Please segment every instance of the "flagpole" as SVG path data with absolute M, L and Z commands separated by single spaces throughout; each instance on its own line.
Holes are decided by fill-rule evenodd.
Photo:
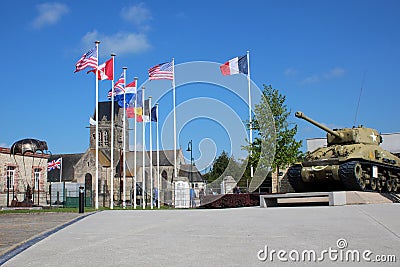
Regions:
M 126 206 L 126 73 L 127 67 L 123 67 L 124 79 L 124 91 L 123 110 L 123 201 L 122 205 L 125 210 Z
M 177 174 L 177 153 L 176 149 L 177 145 L 176 128 L 176 100 L 175 79 L 174 62 L 174 58 L 172 58 L 172 66 L 173 78 L 172 82 L 173 92 L 173 107 L 174 125 L 174 179 L 176 182 Z
M 113 89 L 114 83 L 114 59 L 116 55 L 115 54 L 111 54 L 111 56 L 113 60 L 113 78 L 111 82 L 111 132 L 111 153 L 110 151 L 111 157 L 111 165 L 110 184 L 111 188 L 110 199 L 110 209 L 114 209 L 114 111 L 114 87 Z
M 98 126 L 99 124 L 99 120 L 98 109 L 99 111 L 98 104 L 99 100 L 98 79 L 98 70 L 97 72 L 98 66 L 98 62 L 97 60 L 96 75 L 95 79 L 96 81 L 96 131 L 96 136 L 95 140 L 96 144 L 95 148 L 96 174 L 95 172 L 96 177 L 95 184 L 95 193 L 96 191 L 95 200 L 95 209 L 97 210 L 99 207 L 98 197 L 99 197 L 98 187 L 99 179 L 99 166 L 98 161 L 99 157 L 98 155 L 99 143 L 98 145 L 99 137 L 99 130 Z M 99 59 L 99 49 L 98 44 L 99 46 L 100 41 L 95 41 L 96 46 L 97 56 Z
M 251 91 L 251 87 L 250 70 L 249 51 L 247 51 L 247 56 L 248 72 L 247 76 L 248 84 L 248 89 L 249 113 L 249 126 L 250 124 L 249 134 L 250 144 L 254 143 L 253 142 L 252 131 L 253 126 L 252 123 L 252 110 Z M 254 174 L 254 170 L 252 164 L 250 166 L 250 175 L 251 179 L 253 178 Z M 250 155 L 252 155 L 252 151 L 250 149 Z
M 144 115 L 144 111 L 145 107 L 144 108 L 145 90 L 144 92 L 145 88 L 143 85 L 142 90 L 142 144 L 143 142 L 142 147 L 142 205 L 144 210 L 146 206 L 146 199 L 145 195 L 146 195 L 145 191 L 146 187 L 145 170 L 145 123 L 143 119 Z
M 153 175 L 152 168 L 153 170 L 152 157 L 152 125 L 151 116 L 151 112 L 150 110 L 149 133 L 149 140 L 150 144 L 149 148 L 150 152 L 150 158 L 149 162 L 150 172 L 150 193 L 151 205 L 151 209 L 153 209 Z M 149 97 L 149 109 L 151 109 L 151 101 L 152 97 L 150 95 Z
M 60 164 L 61 162 L 60 166 L 61 164 L 60 169 L 60 178 L 59 176 L 60 180 L 60 184 L 62 180 L 62 156 L 61 158 Z
M 137 144 L 136 146 L 137 140 L 137 113 L 136 115 L 137 107 L 137 95 L 138 91 L 137 89 L 138 83 L 138 79 L 136 76 L 134 79 L 136 82 L 136 90 L 134 106 L 135 117 L 134 118 L 134 183 L 133 187 L 134 193 L 133 191 L 134 197 L 134 202 L 133 206 L 135 210 L 137 205 L 136 203 L 137 193 L 136 194 L 137 186 L 136 188 L 137 180 L 137 163 L 136 159 L 137 153 Z
M 156 115 L 157 119 L 156 124 L 156 133 L 157 141 L 156 139 L 157 153 L 157 207 L 160 208 L 160 188 L 161 190 L 160 181 L 160 173 L 159 156 L 159 135 L 158 110 L 158 103 L 156 103 Z

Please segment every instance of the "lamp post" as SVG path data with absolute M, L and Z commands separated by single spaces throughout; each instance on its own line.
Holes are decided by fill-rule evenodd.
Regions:
M 190 183 L 194 182 L 191 180 L 193 180 L 192 173 L 193 159 L 192 152 L 193 154 L 192 144 L 192 140 L 190 140 L 188 144 L 188 147 L 186 151 L 190 152 L 190 168 L 189 179 L 189 183 Z

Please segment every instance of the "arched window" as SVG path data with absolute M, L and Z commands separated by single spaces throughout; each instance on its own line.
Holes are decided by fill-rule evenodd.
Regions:
M 109 135 L 108 131 L 105 131 L 104 134 L 104 144 L 105 146 L 109 146 Z
M 103 131 L 100 131 L 98 137 L 98 145 L 101 146 L 102 146 L 103 142 Z

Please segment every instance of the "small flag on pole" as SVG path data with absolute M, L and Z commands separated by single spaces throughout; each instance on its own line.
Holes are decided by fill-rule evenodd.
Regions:
M 247 55 L 242 56 L 236 57 L 228 61 L 220 66 L 221 73 L 225 76 L 230 75 L 242 73 L 244 74 L 248 74 L 248 68 Z
M 76 64 L 76 68 L 75 72 L 81 71 L 87 67 L 97 68 L 98 66 L 98 62 L 97 49 L 98 48 L 94 47 L 82 56 Z
M 128 118 L 135 118 L 135 113 L 137 116 L 141 116 L 143 111 L 142 108 L 142 90 L 139 90 L 130 101 L 131 102 L 127 102 L 128 104 L 127 110 L 126 108 Z M 136 121 L 139 122 L 139 120 Z
M 157 117 L 157 106 L 154 106 L 151 110 L 151 121 L 157 122 L 158 118 Z
M 144 103 L 144 107 L 142 109 L 142 115 L 138 115 L 137 118 L 137 122 L 150 122 L 150 115 L 149 100 L 145 100 Z
M 98 80 L 112 80 L 114 79 L 113 74 L 114 74 L 113 67 L 113 56 L 111 59 L 102 64 L 98 66 Z M 87 72 L 88 73 L 92 72 L 95 73 L 95 69 L 93 69 Z
M 134 98 L 137 92 L 137 90 L 136 81 L 134 81 L 127 85 L 126 84 L 125 91 L 125 96 L 126 106 L 129 106 L 129 103 L 135 100 L 134 99 Z
M 48 171 L 50 171 L 56 169 L 61 169 L 61 158 L 60 158 L 56 160 L 52 160 L 51 162 L 48 162 Z
M 155 80 L 162 79 L 173 80 L 174 76 L 173 69 L 173 65 L 172 60 L 171 62 L 167 62 L 165 63 L 159 64 L 153 67 L 148 70 L 150 80 Z

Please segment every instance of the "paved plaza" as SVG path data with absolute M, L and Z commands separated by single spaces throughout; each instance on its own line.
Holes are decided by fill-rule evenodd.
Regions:
M 377 260 L 393 261 L 393 254 L 397 262 L 381 263 L 382 266 L 398 266 L 400 259 L 400 204 L 378 204 L 329 207 L 330 206 L 311 207 L 245 208 L 205 210 L 122 210 L 97 212 L 80 220 L 45 238 L 6 262 L 3 266 L 263 266 L 284 265 L 296 261 L 305 266 L 320 265 L 329 267 L 338 262 L 342 265 L 374 266 Z M 360 263 L 353 263 L 357 253 L 360 257 Z M 312 252 L 316 254 L 315 263 Z

